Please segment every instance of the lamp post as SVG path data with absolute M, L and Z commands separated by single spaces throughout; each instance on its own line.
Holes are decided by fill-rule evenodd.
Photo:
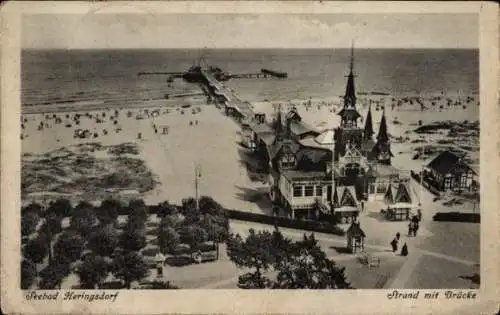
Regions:
M 196 208 L 199 209 L 199 179 L 201 176 L 201 168 L 199 164 L 195 164 L 195 194 Z

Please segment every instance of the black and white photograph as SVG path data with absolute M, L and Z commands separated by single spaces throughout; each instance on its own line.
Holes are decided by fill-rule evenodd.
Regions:
M 489 275 L 482 273 L 481 220 L 484 199 L 480 160 L 483 147 L 480 111 L 484 110 L 480 90 L 480 16 L 477 12 L 409 13 L 277 13 L 161 13 L 96 12 L 81 13 L 33 13 L 20 16 L 20 107 L 18 119 L 20 148 L 20 210 L 20 239 L 18 288 L 26 292 L 70 290 L 76 294 L 93 290 L 240 290 L 339 290 L 374 289 L 385 290 L 387 299 L 418 299 L 419 290 L 446 289 L 451 298 L 470 299 Z

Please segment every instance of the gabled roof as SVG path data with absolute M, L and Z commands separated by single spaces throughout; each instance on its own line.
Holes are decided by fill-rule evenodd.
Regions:
M 335 208 L 336 207 L 342 207 L 349 206 L 356 207 L 357 203 L 356 194 L 354 186 L 336 186 L 335 189 L 333 199 Z
M 366 236 L 365 232 L 361 229 L 360 224 L 361 223 L 357 223 L 353 222 L 346 232 L 348 234 L 346 235 L 355 236 L 360 236 L 364 238 Z
M 385 197 L 386 201 L 390 204 L 403 203 L 408 203 L 408 204 L 412 203 L 412 201 L 410 189 L 407 183 L 392 183 L 389 187 L 385 195 Z
M 460 157 L 453 153 L 447 150 L 448 151 L 444 151 L 432 160 L 428 165 L 429 168 L 433 169 L 439 173 L 443 175 L 449 173 L 452 168 L 456 166 L 456 164 L 460 163 L 464 165 L 466 167 L 470 169 L 471 168 L 464 164 L 466 163 L 461 162 L 461 157 Z

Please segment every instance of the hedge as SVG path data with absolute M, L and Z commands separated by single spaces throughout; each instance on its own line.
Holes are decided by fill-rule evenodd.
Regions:
M 325 233 L 343 236 L 345 233 L 342 229 L 328 222 L 321 221 L 303 220 L 304 221 L 282 217 L 270 216 L 261 214 L 246 212 L 235 210 L 226 209 L 225 211 L 228 217 L 231 219 L 254 222 L 288 228 L 298 229 L 322 233 Z
M 475 213 L 453 212 L 438 212 L 433 216 L 433 220 L 436 221 L 458 222 L 463 222 L 480 223 L 480 213 Z

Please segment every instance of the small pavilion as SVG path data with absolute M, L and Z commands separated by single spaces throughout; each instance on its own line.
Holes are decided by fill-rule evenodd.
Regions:
M 363 252 L 364 250 L 364 241 L 366 237 L 366 236 L 365 232 L 361 229 L 360 224 L 359 222 L 353 222 L 349 228 L 346 232 L 347 240 L 347 249 L 352 253 L 356 253 Z

